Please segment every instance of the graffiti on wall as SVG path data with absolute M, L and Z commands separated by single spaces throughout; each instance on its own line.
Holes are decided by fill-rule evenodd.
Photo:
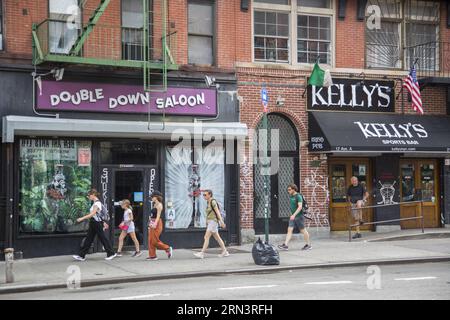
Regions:
M 240 188 L 241 192 L 240 197 L 240 211 L 242 217 L 251 217 L 253 214 L 251 208 L 247 207 L 247 203 L 253 203 L 253 194 L 249 191 L 253 189 L 253 183 L 252 172 L 253 168 L 246 157 L 244 157 L 241 166 Z
M 306 217 L 309 219 L 306 219 L 306 225 L 308 228 L 312 226 L 317 228 L 317 232 L 320 227 L 329 227 L 329 221 L 327 212 L 328 210 L 329 197 L 328 176 L 319 174 L 320 166 L 310 171 L 310 176 L 305 178 L 304 183 L 304 188 L 309 191 L 306 195 L 310 195 L 309 200 L 307 197 L 309 208 Z

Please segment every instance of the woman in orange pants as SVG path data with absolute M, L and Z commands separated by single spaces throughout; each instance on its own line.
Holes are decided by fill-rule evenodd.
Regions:
M 162 195 L 159 191 L 152 192 L 151 198 L 153 203 L 153 207 L 151 211 L 149 226 L 148 230 L 149 232 L 148 240 L 149 256 L 146 260 L 154 261 L 158 259 L 156 255 L 156 250 L 165 250 L 169 259 L 173 256 L 173 248 L 170 246 L 162 242 L 159 238 L 163 230 L 163 226 L 161 218 L 161 214 L 163 210 L 163 202 Z

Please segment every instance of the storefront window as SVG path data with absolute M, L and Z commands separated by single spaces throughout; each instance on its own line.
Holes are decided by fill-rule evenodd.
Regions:
M 76 219 L 88 213 L 90 205 L 87 194 L 92 184 L 91 142 L 85 141 L 50 139 L 20 139 L 20 202 L 19 206 L 20 226 L 20 233 L 54 233 L 83 232 L 86 228 L 86 223 L 77 224 Z
M 173 229 L 206 228 L 206 210 L 207 204 L 202 195 L 202 191 L 209 189 L 213 191 L 213 196 L 218 202 L 221 210 L 224 210 L 225 174 L 225 169 L 224 165 L 225 153 L 224 148 L 220 147 L 197 149 L 186 147 L 168 147 L 166 151 L 165 195 L 166 207 L 166 228 Z M 197 154 L 194 158 L 194 152 Z
M 346 202 L 346 196 L 347 194 L 345 176 L 346 178 L 346 169 L 345 165 L 333 165 L 332 168 L 332 199 L 333 203 Z
M 422 200 L 426 201 L 430 201 L 434 202 L 434 196 L 435 198 L 434 191 L 435 187 L 434 174 L 434 165 L 430 164 L 423 164 L 425 165 L 421 165 L 421 182 Z
M 106 141 L 100 143 L 100 156 L 102 164 L 130 164 L 155 165 L 157 161 L 157 149 L 154 144 L 143 142 L 114 142 Z
M 414 171 L 414 165 L 412 164 L 403 164 L 401 167 L 402 189 L 402 202 L 414 201 L 415 195 Z
M 357 177 L 360 184 L 366 187 L 367 179 L 367 166 L 364 164 L 353 164 L 352 167 L 352 176 L 353 176 Z

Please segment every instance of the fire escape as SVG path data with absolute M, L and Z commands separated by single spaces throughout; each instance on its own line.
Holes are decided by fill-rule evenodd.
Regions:
M 87 1 L 83 0 L 80 5 L 69 8 L 51 8 L 48 18 L 32 26 L 33 56 L 33 65 L 41 65 L 48 63 L 106 66 L 117 68 L 131 68 L 143 70 L 143 82 L 145 91 L 154 92 L 165 92 L 167 88 L 167 71 L 179 69 L 175 60 L 176 42 L 176 32 L 168 33 L 168 0 L 142 0 L 142 8 L 136 11 L 136 17 L 128 20 L 131 25 L 127 26 L 121 25 L 121 17 L 116 14 L 121 10 L 114 10 L 110 0 Z

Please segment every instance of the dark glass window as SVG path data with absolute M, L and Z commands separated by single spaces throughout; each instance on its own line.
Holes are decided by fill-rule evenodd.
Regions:
M 335 203 L 345 203 L 347 199 L 346 180 L 346 167 L 343 163 L 343 165 L 338 164 L 340 165 L 333 165 L 332 168 L 332 201 Z
M 125 164 L 148 165 L 153 165 L 157 164 L 157 148 L 154 144 L 146 142 L 108 142 L 100 142 L 100 153 L 101 163 L 106 164 Z

